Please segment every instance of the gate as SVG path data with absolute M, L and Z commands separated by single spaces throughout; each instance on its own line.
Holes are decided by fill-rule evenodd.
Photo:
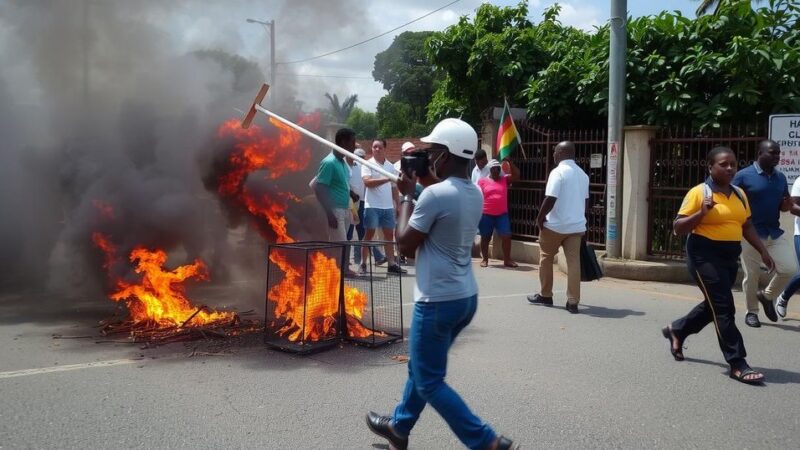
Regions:
M 766 138 L 763 127 L 748 125 L 723 127 L 713 132 L 701 132 L 693 129 L 676 127 L 662 129 L 650 143 L 651 159 L 651 174 L 649 198 L 648 227 L 648 254 L 656 257 L 672 259 L 680 259 L 684 257 L 684 250 L 685 237 L 675 236 L 672 231 L 672 224 L 684 196 L 690 188 L 704 181 L 707 174 L 706 154 L 713 148 L 722 145 L 732 148 L 737 157 L 739 169 L 749 166 L 756 157 L 758 143 Z
M 606 151 L 607 145 L 606 130 L 552 130 L 535 126 L 534 124 L 524 123 L 519 128 L 522 140 L 522 150 L 513 155 L 512 160 L 520 169 L 520 180 L 514 183 L 509 190 L 509 211 L 513 239 L 530 241 L 538 239 L 539 231 L 536 225 L 536 219 L 543 199 L 548 174 L 555 166 L 553 160 L 553 151 L 556 144 L 568 140 L 574 142 L 576 149 L 575 162 L 588 174 L 590 181 L 590 197 L 587 227 L 587 241 L 599 248 L 605 248 L 606 204 Z M 592 155 L 594 155 L 594 167 L 592 167 Z

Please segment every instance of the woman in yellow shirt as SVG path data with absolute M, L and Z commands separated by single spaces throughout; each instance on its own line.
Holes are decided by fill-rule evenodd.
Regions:
M 689 270 L 703 293 L 704 301 L 691 310 L 688 315 L 678 319 L 662 329 L 663 336 L 670 341 L 670 350 L 676 361 L 683 361 L 683 342 L 689 336 L 699 332 L 710 323 L 714 323 L 720 347 L 726 360 L 730 366 L 730 377 L 747 384 L 759 384 L 764 382 L 764 374 L 751 369 L 745 360 L 746 352 L 741 334 L 735 324 L 735 307 L 731 289 L 736 279 L 742 238 L 746 239 L 760 254 L 763 262 L 771 272 L 774 268 L 774 263 L 750 222 L 750 207 L 744 191 L 730 184 L 737 170 L 737 161 L 732 149 L 725 147 L 716 147 L 708 153 L 709 176 L 704 183 L 694 187 L 687 193 L 673 225 L 676 234 L 689 234 L 686 247 Z

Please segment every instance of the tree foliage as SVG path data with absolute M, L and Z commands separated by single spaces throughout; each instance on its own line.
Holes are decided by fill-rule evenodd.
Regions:
M 755 11 L 748 0 L 732 0 L 721 3 L 716 14 L 690 19 L 675 11 L 628 20 L 628 41 L 626 122 L 630 124 L 683 124 L 701 127 L 718 127 L 721 123 L 762 120 L 771 113 L 800 112 L 800 86 L 796 83 L 800 65 L 800 9 L 793 0 L 772 0 Z M 564 26 L 558 21 L 559 7 L 554 6 L 545 11 L 542 21 L 537 24 L 527 21 L 527 5 L 523 2 L 515 7 L 503 8 L 483 4 L 472 21 L 462 17 L 459 23 L 431 37 L 427 47 L 429 58 L 446 73 L 428 108 L 429 120 L 461 114 L 474 122 L 487 107 L 501 105 L 506 95 L 511 103 L 526 104 L 530 115 L 538 121 L 554 127 L 606 126 L 609 27 L 603 26 L 590 33 Z
M 377 115 L 382 137 L 401 137 L 418 135 L 415 131 L 426 127 L 426 113 L 428 104 L 440 77 L 427 59 L 424 49 L 424 42 L 433 32 L 425 32 L 405 32 L 398 35 L 386 50 L 376 55 L 372 74 L 374 79 L 382 84 L 389 93 L 380 102 Z M 384 121 L 392 119 L 393 123 L 388 123 Z M 398 116 L 402 111 L 402 117 Z
M 329 115 L 331 120 L 337 123 L 346 123 L 348 118 L 358 101 L 358 96 L 355 94 L 346 97 L 344 101 L 340 103 L 338 96 L 334 94 L 325 93 L 325 97 L 330 101 Z
M 347 126 L 353 129 L 356 133 L 358 139 L 373 139 L 379 136 L 378 131 L 378 125 L 377 118 L 375 113 L 365 111 L 357 107 L 355 107 L 351 112 L 346 122 Z
M 423 122 L 417 122 L 414 117 L 413 107 L 407 103 L 393 100 L 391 96 L 387 95 L 380 99 L 377 106 L 376 116 L 378 124 L 378 135 L 385 138 L 398 137 L 417 137 L 427 135 L 430 130 L 428 126 Z
M 433 123 L 445 117 L 460 117 L 473 124 L 479 122 L 481 114 L 487 107 L 501 104 L 504 96 L 508 96 L 510 104 L 522 100 L 521 92 L 530 76 L 542 68 L 549 59 L 543 44 L 537 37 L 537 30 L 527 18 L 528 11 L 527 2 L 522 1 L 515 7 L 498 7 L 485 2 L 477 9 L 474 20 L 470 21 L 466 16 L 461 18 L 458 23 L 441 32 L 434 33 L 426 43 L 426 51 L 429 59 L 445 76 L 428 106 L 428 120 Z

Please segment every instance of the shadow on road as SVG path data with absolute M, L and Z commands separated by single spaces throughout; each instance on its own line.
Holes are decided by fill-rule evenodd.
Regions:
M 766 380 L 766 384 L 800 384 L 800 373 L 795 372 L 782 369 L 778 369 L 761 367 L 754 367 L 755 369 L 764 373 Z M 725 369 L 724 374 L 727 376 L 729 372 L 729 365 L 717 362 L 694 358 L 686 357 L 684 361 L 716 366 Z
M 588 305 L 581 303 L 582 308 L 580 309 L 580 313 L 591 317 L 615 319 L 619 319 L 631 316 L 644 316 L 645 312 L 627 309 L 618 309 L 608 308 L 600 306 Z
M 772 327 L 779 328 L 779 329 L 791 331 L 800 332 L 800 327 L 797 326 L 787 325 L 776 323 L 769 323 L 765 321 L 761 324 L 766 327 Z

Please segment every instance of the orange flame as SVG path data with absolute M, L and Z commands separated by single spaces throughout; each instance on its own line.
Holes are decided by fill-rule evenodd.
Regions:
M 271 288 L 268 293 L 268 299 L 275 303 L 273 317 L 284 322 L 276 333 L 281 336 L 286 336 L 289 341 L 296 342 L 301 338 L 305 341 L 315 341 L 336 336 L 336 323 L 339 312 L 339 294 L 341 271 L 335 258 L 328 257 L 322 252 L 312 252 L 309 262 L 310 277 L 306 286 L 303 285 L 303 269 L 291 264 L 284 253 L 277 251 L 272 251 L 269 258 L 285 273 L 282 281 Z M 366 294 L 346 284 L 344 288 L 348 336 L 366 338 L 378 332 L 369 329 L 360 322 L 368 300 Z
M 285 214 L 288 207 L 288 199 L 297 200 L 294 196 L 288 193 L 278 193 L 274 199 L 266 195 L 256 196 L 245 189 L 244 184 L 249 174 L 255 171 L 267 169 L 266 179 L 276 179 L 288 173 L 300 171 L 306 168 L 310 159 L 310 147 L 301 145 L 302 139 L 299 133 L 287 126 L 270 118 L 270 123 L 279 130 L 276 137 L 267 136 L 261 127 L 254 125 L 247 129 L 242 129 L 237 119 L 229 119 L 220 126 L 218 133 L 219 138 L 233 138 L 235 142 L 233 151 L 228 158 L 229 170 L 219 177 L 217 191 L 223 197 L 231 197 L 244 206 L 253 216 L 265 219 L 277 236 L 278 242 L 291 242 L 295 241 L 287 234 Z
M 221 321 L 234 319 L 234 313 L 211 311 L 204 307 L 194 307 L 185 295 L 184 282 L 189 279 L 208 280 L 208 273 L 205 265 L 199 259 L 188 265 L 184 265 L 170 271 L 163 268 L 167 258 L 166 252 L 159 249 L 151 251 L 138 246 L 131 253 L 129 258 L 131 262 L 136 264 L 135 272 L 143 276 L 136 284 L 119 279 L 115 279 L 116 291 L 109 296 L 113 301 L 125 301 L 132 321 L 136 324 L 152 323 L 160 327 L 181 326 L 197 326 Z M 107 268 L 116 260 L 116 250 L 108 238 L 100 233 L 93 233 L 92 238 L 96 246 L 104 252 L 106 264 L 103 266 Z

